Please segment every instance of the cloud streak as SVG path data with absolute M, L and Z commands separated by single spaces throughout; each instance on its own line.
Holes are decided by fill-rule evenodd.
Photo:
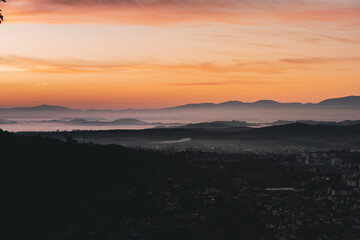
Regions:
M 257 24 L 269 20 L 276 20 L 284 22 L 345 22 L 351 25 L 358 26 L 360 23 L 358 17 L 360 13 L 360 5 L 349 1 L 345 1 L 341 2 L 333 0 L 324 1 L 322 0 L 313 1 L 301 0 L 180 0 L 105 0 L 101 1 L 79 0 L 75 1 L 71 0 L 18 0 L 9 2 L 8 6 L 6 6 L 8 21 L 19 22 L 62 23 L 105 23 L 159 25 L 179 23 L 198 22 L 220 22 L 246 24 Z
M 95 73 L 118 72 L 136 72 L 157 73 L 161 72 L 165 73 L 178 74 L 196 73 L 223 74 L 255 73 L 262 74 L 277 74 L 283 72 L 288 67 L 284 66 L 280 66 L 278 62 L 255 61 L 253 62 L 240 62 L 236 61 L 232 63 L 225 64 L 221 64 L 213 62 L 174 63 L 148 62 L 119 62 L 115 63 L 103 62 L 95 62 L 76 59 L 59 60 L 55 60 L 32 58 L 17 56 L 9 56 L 5 57 L 0 57 L 0 70 L 17 71 L 21 71 L 41 73 Z
M 267 81 L 249 80 L 240 80 L 236 81 L 230 81 L 212 82 L 182 82 L 170 83 L 166 85 L 181 86 L 221 86 L 225 85 L 242 84 L 252 84 L 250 85 L 257 84 L 275 84 L 280 82 L 274 81 Z
M 83 73 L 104 73 L 115 72 L 142 73 L 159 73 L 182 74 L 203 73 L 223 75 L 226 74 L 231 75 L 235 75 L 243 73 L 253 73 L 265 75 L 272 74 L 277 74 L 311 65 L 339 63 L 344 62 L 360 62 L 360 57 L 354 57 L 320 58 L 287 58 L 271 61 L 255 61 L 243 62 L 235 61 L 231 63 L 223 64 L 212 62 L 173 63 L 149 62 L 114 62 L 116 63 L 88 61 L 76 59 L 56 60 L 33 58 L 17 56 L 7 56 L 5 57 L 0 57 L 0 71 L 20 71 L 40 73 L 61 73 L 65 74 L 70 73 L 78 74 Z M 210 81 L 208 84 L 212 84 Z
M 338 57 L 336 58 L 285 58 L 280 60 L 281 62 L 291 64 L 299 64 L 303 65 L 316 64 L 326 64 L 342 62 L 358 62 L 360 61 L 360 57 Z

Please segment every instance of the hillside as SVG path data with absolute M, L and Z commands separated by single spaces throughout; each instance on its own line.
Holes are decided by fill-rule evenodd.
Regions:
M 293 123 L 291 124 L 259 128 L 237 127 L 205 127 L 201 125 L 197 127 L 184 128 L 180 127 L 176 128 L 160 128 L 141 130 L 121 130 L 99 131 L 80 131 L 66 132 L 20 133 L 27 135 L 39 135 L 59 139 L 64 139 L 64 135 L 70 136 L 79 141 L 85 141 L 104 144 L 118 144 L 126 146 L 137 146 L 155 148 L 173 148 L 181 150 L 189 148 L 206 150 L 210 150 L 214 148 L 222 149 L 227 151 L 254 150 L 268 151 L 292 149 L 359 149 L 360 143 L 360 124 L 346 126 L 328 125 L 320 124 L 312 125 L 300 123 Z M 175 142 L 183 139 L 190 139 L 190 141 L 173 144 L 166 144 L 170 141 Z
M 6 207 L 1 215 L 7 220 L 3 228 L 11 235 L 6 239 L 56 239 L 67 240 L 90 239 L 155 239 L 159 240 L 206 239 L 227 239 L 232 240 L 245 238 L 256 239 L 262 237 L 264 227 L 244 204 L 236 204 L 225 193 L 210 205 L 194 196 L 206 187 L 215 187 L 213 183 L 221 181 L 223 186 L 233 178 L 229 175 L 223 180 L 224 176 L 191 165 L 184 159 L 184 155 L 155 153 L 147 151 L 133 150 L 114 145 L 106 146 L 87 144 L 79 144 L 68 138 L 66 142 L 47 138 L 18 136 L 0 130 L 0 144 L 3 156 L 1 163 L 3 172 L 2 176 L 4 188 L 2 190 Z M 191 229 L 187 228 L 194 220 L 193 215 L 199 211 L 206 219 L 202 224 Z M 181 222 L 173 220 L 182 218 Z
M 64 142 L 52 139 L 35 137 L 21 137 L 0 130 L 0 142 L 2 158 L 1 164 L 4 171 L 2 175 L 4 183 L 3 193 L 6 198 L 7 212 L 2 212 L 7 220 L 7 226 L 11 232 L 13 239 L 51 239 L 55 237 L 59 237 L 66 232 L 69 227 L 82 234 L 86 234 L 91 228 L 94 232 L 93 224 L 96 223 L 96 231 L 103 231 L 112 224 L 117 223 L 113 215 L 99 211 L 95 214 L 91 214 L 91 207 L 103 209 L 103 205 L 95 201 L 102 193 L 116 189 L 121 189 L 126 192 L 130 189 L 145 188 L 155 181 L 162 181 L 165 177 L 183 173 L 188 166 L 184 163 L 178 164 L 175 160 L 171 161 L 156 153 L 128 149 L 118 146 L 106 146 L 86 144 L 78 144 L 72 141 Z M 106 206 L 111 206 L 114 214 L 122 213 L 121 217 L 138 214 L 148 208 L 153 207 L 147 199 L 139 196 L 138 198 L 117 200 L 119 205 L 114 205 L 110 200 Z M 86 205 L 89 199 L 93 199 L 91 206 Z M 96 214 L 104 214 L 105 219 Z
M 238 121 L 232 120 L 234 121 L 223 121 L 205 122 L 197 123 L 182 125 L 184 126 L 180 126 L 180 128 L 195 128 L 193 129 L 200 128 L 222 128 L 241 127 L 248 127 L 256 125 L 257 124 L 253 124 L 242 121 Z

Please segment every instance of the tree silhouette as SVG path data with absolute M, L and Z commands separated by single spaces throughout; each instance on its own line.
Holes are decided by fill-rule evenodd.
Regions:
M 1 8 L 0 10 L 0 22 L 1 24 L 4 19 L 3 16 L 1 12 Z M 7 1 L 5 0 L 0 0 L 0 1 L 5 2 Z

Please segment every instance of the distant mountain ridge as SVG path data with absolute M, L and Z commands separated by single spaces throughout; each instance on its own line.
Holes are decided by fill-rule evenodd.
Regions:
M 303 120 L 298 120 L 294 121 L 280 120 L 274 122 L 261 124 L 255 123 L 251 123 L 243 121 L 238 121 L 234 120 L 232 121 L 222 121 L 204 122 L 188 124 L 180 126 L 175 126 L 175 128 L 181 128 L 200 129 L 225 128 L 251 127 L 274 126 L 280 126 L 293 124 L 294 125 L 302 124 L 305 125 L 319 125 L 340 126 L 345 126 L 360 125 L 360 120 L 351 121 L 349 120 L 337 122 L 333 121 L 325 121 Z
M 126 118 L 124 119 L 118 119 L 111 121 L 104 121 L 92 120 L 82 119 L 62 120 L 56 120 L 40 121 L 37 122 L 41 123 L 47 123 L 66 124 L 78 125 L 93 126 L 97 126 L 116 125 L 147 125 L 148 123 L 141 121 L 137 119 Z
M 44 105 L 35 106 L 31 107 L 24 107 L 6 108 L 0 108 L 0 110 L 4 111 L 8 110 L 9 111 L 71 111 L 76 110 L 78 109 L 73 109 L 62 106 L 58 106 L 48 105 L 44 104 Z
M 207 103 L 189 104 L 178 106 L 171 108 L 165 108 L 168 109 L 183 109 L 206 108 L 230 107 L 306 107 L 347 107 L 345 108 L 352 107 L 356 107 L 360 108 L 360 96 L 349 96 L 345 97 L 328 99 L 322 101 L 318 103 L 302 103 L 298 102 L 282 103 L 272 100 L 261 100 L 253 102 L 229 101 L 217 104 L 213 103 Z
M 288 121 L 286 120 L 280 120 L 270 123 L 270 125 L 275 126 L 291 124 L 299 123 L 303 124 L 312 125 L 323 125 L 342 126 L 348 126 L 360 124 L 360 120 L 351 121 L 349 120 L 342 121 L 338 122 L 330 121 L 323 121 L 305 120 Z
M 171 107 L 156 109 L 133 109 L 111 110 L 92 109 L 86 110 L 81 110 L 69 108 L 61 106 L 46 105 L 46 104 L 38 106 L 28 107 L 4 108 L 0 108 L 0 111 L 75 111 L 73 110 L 82 111 L 145 111 L 158 110 L 163 111 L 169 110 L 200 109 L 223 108 L 230 108 L 235 107 L 239 108 L 243 107 L 247 108 L 268 107 L 280 108 L 282 107 L 287 108 L 291 107 L 316 108 L 356 108 L 360 109 L 360 96 L 347 96 L 345 97 L 326 99 L 317 103 L 302 103 L 298 102 L 282 103 L 272 100 L 261 100 L 254 102 L 230 101 L 219 103 L 193 103 Z
M 349 96 L 347 97 L 337 98 L 327 99 L 317 104 L 322 105 L 340 105 L 345 104 L 349 105 L 350 104 L 355 105 L 359 105 L 360 103 L 360 96 Z
M 228 128 L 247 127 L 255 126 L 258 124 L 254 124 L 248 123 L 244 121 L 238 121 L 232 120 L 234 121 L 222 121 L 204 122 L 188 124 L 181 126 L 177 126 L 177 128 L 182 128 L 199 129 L 204 128 L 204 129 L 208 128 L 212 129 L 211 128 L 217 129 L 215 128 Z

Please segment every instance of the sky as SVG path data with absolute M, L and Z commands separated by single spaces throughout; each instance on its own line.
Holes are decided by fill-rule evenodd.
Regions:
M 271 99 L 283 102 L 318 102 L 324 99 L 352 95 L 360 95 L 360 0 L 156 0 L 10 0 L 0 4 L 5 20 L 0 26 L 0 107 L 32 106 L 43 104 L 59 105 L 83 109 L 94 108 L 118 109 L 125 108 L 153 108 L 203 102 L 222 102 L 232 100 L 249 102 L 265 99 Z

